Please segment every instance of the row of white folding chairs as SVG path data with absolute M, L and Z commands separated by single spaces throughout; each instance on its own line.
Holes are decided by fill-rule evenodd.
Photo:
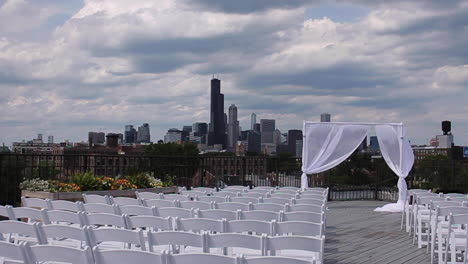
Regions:
M 267 264 L 313 264 L 318 263 L 314 260 L 310 261 L 293 258 L 275 256 L 247 257 L 240 255 L 234 257 L 202 253 L 174 254 L 164 251 L 160 254 L 149 252 L 126 249 L 108 250 L 103 250 L 96 247 L 91 250 L 89 246 L 82 249 L 69 248 L 60 246 L 40 245 L 31 246 L 27 243 L 15 244 L 0 242 L 0 255 L 16 263 L 31 264 L 49 262 L 55 262 L 75 264 L 125 264 L 130 263 L 141 264 L 145 263 L 160 264 L 191 264 L 195 263 L 214 264 Z M 284 242 L 278 240 L 277 245 Z

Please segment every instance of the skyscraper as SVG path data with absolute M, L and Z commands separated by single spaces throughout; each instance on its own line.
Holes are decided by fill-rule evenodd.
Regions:
M 239 122 L 237 119 L 237 107 L 233 104 L 229 107 L 228 128 L 228 147 L 230 150 L 234 150 L 237 142 L 239 138 Z
M 288 145 L 288 152 L 293 153 L 291 154 L 297 155 L 297 150 L 296 152 L 297 146 L 297 141 L 302 141 L 303 139 L 303 134 L 301 130 L 297 130 L 293 129 L 288 131 L 288 139 L 287 137 Z
M 142 126 L 138 127 L 137 142 L 140 143 L 150 143 L 150 130 L 149 125 L 148 123 L 144 123 Z
M 54 136 L 53 135 L 49 135 L 48 138 L 48 142 L 49 144 L 53 144 L 54 142 Z
M 320 116 L 320 122 L 331 122 L 331 115 L 328 113 L 322 113 Z
M 208 141 L 208 145 L 221 144 L 225 149 L 226 143 L 226 133 L 224 109 L 224 94 L 220 93 L 221 85 L 221 81 L 215 78 L 211 80 L 211 94 L 210 117 L 209 136 Z
M 96 144 L 104 144 L 105 142 L 105 133 L 103 132 L 89 132 L 88 135 L 88 140 L 89 146 L 92 146 Z
M 125 126 L 124 137 L 124 141 L 126 144 L 130 144 L 138 142 L 137 141 L 137 132 L 133 125 L 127 125 Z
M 275 120 L 271 119 L 261 119 L 260 121 L 261 139 L 261 143 L 273 143 L 273 133 L 275 130 Z
M 256 115 L 257 114 L 253 113 L 251 115 L 251 128 L 249 129 L 254 130 L 255 130 L 254 127 L 255 129 L 256 119 Z

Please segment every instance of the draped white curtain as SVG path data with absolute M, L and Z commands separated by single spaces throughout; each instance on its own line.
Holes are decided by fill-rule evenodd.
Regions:
M 407 185 L 405 179 L 412 167 L 414 162 L 414 157 L 412 149 L 409 143 L 404 137 L 404 130 L 402 124 L 379 124 L 345 123 L 322 123 L 304 122 L 303 133 L 304 133 L 302 167 L 301 188 L 308 188 L 308 183 L 307 174 L 319 173 L 337 166 L 352 154 L 365 138 L 369 129 L 375 127 L 376 132 L 383 158 L 389 166 L 399 177 L 398 185 L 399 191 L 399 201 L 395 204 L 390 204 L 376 209 L 376 211 L 382 211 L 399 212 L 403 209 L 403 205 L 406 198 Z
M 305 136 L 303 144 L 303 154 L 302 158 L 303 162 L 301 182 L 301 188 L 307 188 L 308 186 L 307 174 L 321 173 L 338 165 L 351 155 L 362 142 L 367 134 L 368 127 L 364 125 L 344 125 L 324 124 L 316 125 L 309 123 L 305 123 L 303 132 Z
M 379 208 L 375 209 L 375 211 L 400 212 L 404 209 L 404 202 L 406 201 L 407 189 L 407 185 L 405 179 L 408 175 L 414 163 L 414 154 L 408 141 L 404 137 L 404 131 L 402 126 L 398 127 L 389 125 L 381 125 L 375 127 L 376 133 L 380 148 L 381 153 L 386 162 L 393 172 L 399 176 L 398 184 L 397 184 L 399 191 L 399 198 L 397 203 L 389 204 Z

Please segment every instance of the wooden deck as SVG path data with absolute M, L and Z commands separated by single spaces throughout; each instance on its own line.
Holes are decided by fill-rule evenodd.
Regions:
M 375 208 L 388 203 L 389 202 L 371 201 L 345 201 L 341 202 L 329 202 L 329 210 L 327 219 L 327 227 L 325 249 L 325 264 L 344 263 L 357 263 L 361 264 L 368 263 L 430 263 L 430 257 L 425 248 L 418 250 L 417 245 L 413 245 L 411 237 L 405 232 L 400 229 L 401 214 L 397 213 L 391 213 L 373 212 Z

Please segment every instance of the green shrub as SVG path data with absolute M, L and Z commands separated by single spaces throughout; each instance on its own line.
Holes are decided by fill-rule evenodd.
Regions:
M 24 180 L 20 183 L 19 187 L 23 190 L 34 191 L 49 191 L 49 189 L 50 185 L 48 181 L 44 180 L 42 180 L 39 178 L 33 178 L 35 179 Z
M 72 178 L 72 183 L 77 185 L 79 186 L 81 191 L 85 191 L 102 190 L 100 182 L 97 177 L 95 177 L 93 173 L 89 172 L 87 172 L 83 173 L 75 174 Z
M 150 176 L 148 173 L 139 173 L 135 174 L 129 175 L 125 177 L 132 185 L 136 185 L 139 188 L 149 188 L 151 187 Z

